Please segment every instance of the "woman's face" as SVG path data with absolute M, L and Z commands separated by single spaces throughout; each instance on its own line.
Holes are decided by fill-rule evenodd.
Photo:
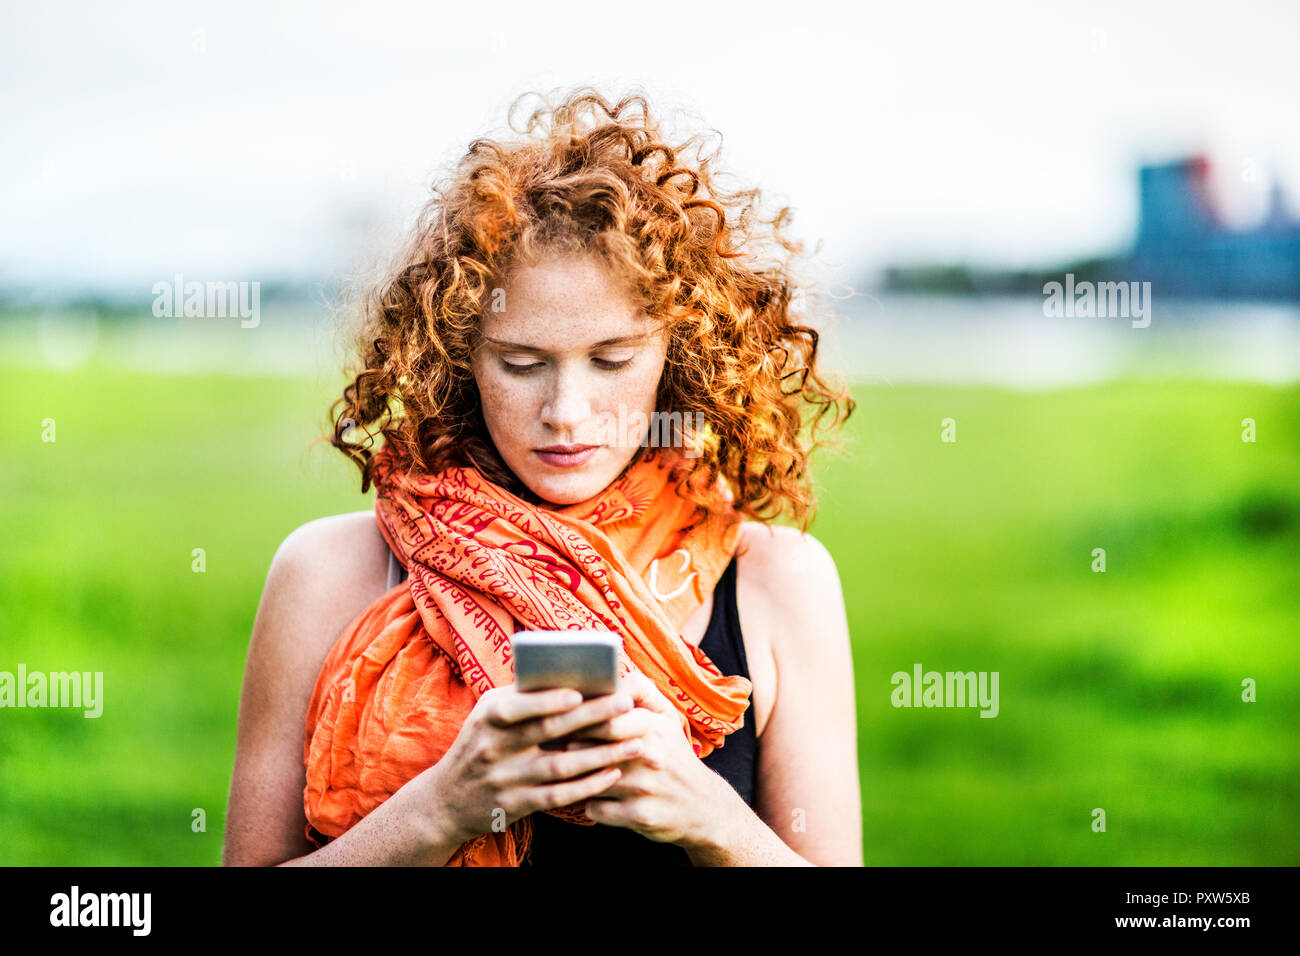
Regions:
M 487 429 L 503 461 L 530 490 L 545 501 L 561 505 L 579 503 L 599 493 L 623 472 L 649 430 L 666 355 L 667 339 L 599 260 L 589 256 L 551 256 L 513 270 L 501 294 L 494 298 L 481 324 L 482 340 L 472 359 Z M 586 450 L 565 454 L 565 446 L 580 446 Z

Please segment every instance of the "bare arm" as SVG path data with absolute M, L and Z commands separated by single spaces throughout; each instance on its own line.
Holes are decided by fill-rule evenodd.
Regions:
M 426 788 L 408 784 L 347 831 L 321 848 L 278 864 L 282 866 L 443 866 L 464 841 L 462 837 L 451 836 L 428 811 L 430 807 L 418 805 Z M 428 789 L 437 790 L 437 785 L 429 781 Z M 432 775 L 435 767 L 424 773 Z
M 274 556 L 252 631 L 241 697 L 236 753 L 228 806 L 223 865 L 442 864 L 455 850 L 431 815 L 407 812 L 413 791 L 400 792 L 353 828 L 318 851 L 306 837 L 303 792 L 306 784 L 303 750 L 307 707 L 323 660 L 344 627 L 381 592 L 386 558 L 369 512 L 312 521 L 289 536 Z
M 852 662 L 846 612 L 837 570 L 829 551 L 813 537 L 788 528 L 773 528 L 770 540 L 765 529 L 755 536 L 767 587 L 760 593 L 744 593 L 743 599 L 770 612 L 778 679 L 777 698 L 759 747 L 755 809 L 765 827 L 743 819 L 736 844 L 759 851 L 767 841 L 763 829 L 775 834 L 798 857 L 817 866 L 862 866 L 861 803 L 857 756 L 856 712 Z M 769 846 L 768 858 L 785 855 Z M 779 861 L 797 865 L 798 858 Z

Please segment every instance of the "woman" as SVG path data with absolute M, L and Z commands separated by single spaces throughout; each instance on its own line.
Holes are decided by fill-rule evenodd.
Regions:
M 791 255 L 801 248 L 780 235 L 787 210 L 767 221 L 753 215 L 758 193 L 719 190 L 706 158 L 691 165 L 666 143 L 640 95 L 613 104 L 584 88 L 533 116 L 518 142 L 474 141 L 452 180 L 429 204 L 407 249 L 370 299 L 359 339 L 363 364 L 335 407 L 334 443 L 361 467 L 363 492 L 376 485 L 376 509 L 316 520 L 292 532 L 275 555 L 253 629 L 243 691 L 224 854 L 226 864 L 583 865 L 862 865 L 852 668 L 843 599 L 834 562 L 814 537 L 769 522 L 787 512 L 806 526 L 813 506 L 804 428 L 850 415 L 854 400 L 817 374 L 817 334 L 790 315 Z M 618 631 L 624 637 L 618 692 L 583 702 L 574 691 L 515 691 L 507 640 L 513 631 L 575 628 Z M 750 231 L 733 240 L 731 220 Z

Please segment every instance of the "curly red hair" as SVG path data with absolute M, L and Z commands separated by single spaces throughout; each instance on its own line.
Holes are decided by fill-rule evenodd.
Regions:
M 498 484 L 529 500 L 537 500 L 498 457 L 484 422 L 470 362 L 481 318 L 513 266 L 544 253 L 593 252 L 639 296 L 647 314 L 666 324 L 670 340 L 656 408 L 707 424 L 680 490 L 700 503 L 722 475 L 734 493 L 733 508 L 757 520 L 772 520 L 787 512 L 806 527 L 815 505 L 808 462 L 820 433 L 846 421 L 856 405 L 844 385 L 828 383 L 817 366 L 819 333 L 793 315 L 794 261 L 804 247 L 783 235 L 791 210 L 784 206 L 770 219 L 759 218 L 759 189 L 723 191 L 710 165 L 715 156 L 683 157 L 695 138 L 670 146 L 642 94 L 629 94 L 612 105 L 592 87 L 579 87 L 556 103 L 534 110 L 516 141 L 473 140 L 450 178 L 438 184 L 391 269 L 367 291 L 357 335 L 358 359 L 341 397 L 332 404 L 333 443 L 361 468 L 363 494 L 370 487 L 374 441 L 380 434 L 406 468 L 430 472 L 447 465 L 473 465 Z M 361 441 L 348 439 L 354 427 L 366 433 Z

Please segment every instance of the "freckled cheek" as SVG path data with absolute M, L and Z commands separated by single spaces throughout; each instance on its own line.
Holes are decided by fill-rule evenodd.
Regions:
M 527 436 L 528 427 L 537 417 L 537 399 L 526 383 L 509 381 L 490 374 L 478 376 L 477 382 L 485 419 L 496 440 L 503 443 L 514 440 L 516 436 Z
M 654 360 L 641 367 L 636 373 L 625 400 L 631 402 L 635 398 L 636 406 L 648 414 L 655 410 L 656 400 L 667 354 L 661 352 Z
M 650 365 L 638 375 L 632 389 L 632 393 L 639 408 L 648 413 L 654 410 L 662 369 L 661 366 Z

